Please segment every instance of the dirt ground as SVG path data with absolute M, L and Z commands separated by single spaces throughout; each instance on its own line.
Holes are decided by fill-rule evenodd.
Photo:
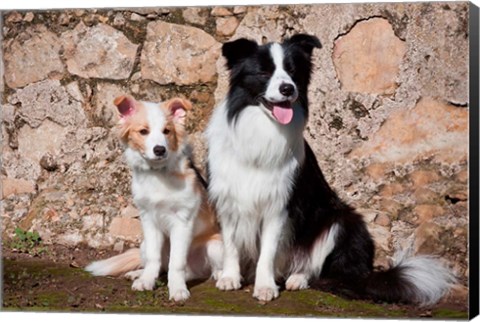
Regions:
M 154 291 L 138 292 L 130 290 L 131 282 L 123 278 L 93 277 L 81 268 L 94 259 L 106 258 L 114 253 L 106 251 L 102 252 L 86 247 L 72 249 L 56 246 L 49 246 L 47 251 L 39 256 L 17 253 L 3 248 L 3 309 L 8 311 L 95 312 L 111 313 L 115 312 L 136 313 L 230 315 L 255 316 L 354 317 L 410 318 L 459 319 L 468 319 L 467 300 L 461 296 L 452 296 L 431 308 L 419 308 L 415 306 L 380 303 L 350 299 L 332 293 L 327 289 L 321 287 L 295 292 L 282 291 L 279 298 L 269 303 L 261 303 L 253 299 L 251 284 L 235 292 L 221 292 L 216 289 L 212 280 L 192 282 L 188 285 L 192 295 L 188 302 L 179 304 L 168 300 L 168 295 L 165 276 L 161 277 Z

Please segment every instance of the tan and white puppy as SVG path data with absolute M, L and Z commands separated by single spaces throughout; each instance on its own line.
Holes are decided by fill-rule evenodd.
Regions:
M 132 184 L 133 200 L 140 213 L 144 239 L 139 249 L 132 249 L 124 253 L 102 261 L 94 262 L 85 268 L 94 275 L 125 275 L 134 280 L 132 290 L 153 290 L 157 278 L 162 269 L 166 270 L 168 264 L 168 280 L 169 298 L 178 301 L 185 301 L 190 295 L 185 281 L 200 278 L 217 277 L 222 266 L 223 246 L 213 210 L 208 203 L 202 179 L 190 161 L 188 144 L 184 124 L 186 113 L 191 107 L 191 102 L 180 98 L 175 98 L 162 103 L 140 102 L 129 96 L 119 96 L 114 102 L 121 117 L 118 126 L 120 139 L 125 145 L 125 157 L 132 171 Z

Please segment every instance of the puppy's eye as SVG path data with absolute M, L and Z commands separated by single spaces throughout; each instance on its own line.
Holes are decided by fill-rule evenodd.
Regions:
M 144 136 L 149 134 L 149 130 L 147 129 L 141 129 L 139 132 L 140 134 Z
M 266 77 L 268 78 L 272 76 L 272 73 L 267 71 L 262 71 L 258 74 L 262 77 Z
M 163 134 L 166 135 L 168 135 L 170 133 L 170 129 L 166 128 L 163 130 Z

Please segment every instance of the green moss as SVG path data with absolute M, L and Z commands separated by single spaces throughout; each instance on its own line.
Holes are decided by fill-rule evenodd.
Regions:
M 234 312 L 239 313 L 243 312 L 242 307 L 236 304 L 223 301 L 222 299 L 217 297 L 218 298 L 204 298 L 203 303 L 208 310 L 212 310 L 219 313 L 225 313 L 229 312 L 236 313 Z
M 46 292 L 44 293 L 40 293 L 36 294 L 36 300 L 35 298 L 36 305 L 40 306 L 41 307 L 51 308 L 53 307 L 57 308 L 59 307 L 66 306 L 65 300 L 68 299 L 68 294 L 65 292 Z
M 466 311 L 462 311 L 454 310 L 446 308 L 437 308 L 439 309 L 434 309 L 432 312 L 432 316 L 436 318 L 442 318 L 461 319 L 468 319 L 468 312 Z
M 72 310 L 66 307 L 55 307 L 53 310 L 51 307 L 45 306 L 39 306 L 19 307 L 4 307 L 6 306 L 2 307 L 2 311 L 12 312 L 16 312 L 20 311 L 25 312 L 70 312 Z
M 161 276 L 154 291 L 137 292 L 131 290 L 131 281 L 119 278 L 94 277 L 80 269 L 73 269 L 67 266 L 39 260 L 25 261 L 18 258 L 16 261 L 4 260 L 4 279 L 5 283 L 4 300 L 4 309 L 11 311 L 68 311 L 99 312 L 177 314 L 242 315 L 246 316 L 351 317 L 418 317 L 418 310 L 414 307 L 374 303 L 369 301 L 351 300 L 317 290 L 309 289 L 296 292 L 282 291 L 279 298 L 269 303 L 261 303 L 252 298 L 253 289 L 251 285 L 237 291 L 229 292 L 221 292 L 216 289 L 214 280 L 189 282 L 191 298 L 184 303 L 176 303 L 169 300 L 165 276 Z M 467 318 L 466 311 L 443 308 L 433 310 L 432 315 L 437 318 Z

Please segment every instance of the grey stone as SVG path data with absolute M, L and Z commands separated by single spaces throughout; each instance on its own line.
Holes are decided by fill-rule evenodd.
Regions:
M 68 71 L 73 74 L 86 78 L 126 79 L 131 74 L 133 67 L 138 45 L 133 44 L 123 33 L 105 24 L 101 24 L 91 27 L 85 26 L 81 21 L 74 30 L 68 31 L 62 34 L 62 39 L 64 46 L 64 56 L 66 60 Z
M 216 23 L 216 33 L 219 35 L 224 36 L 228 36 L 232 35 L 235 31 L 239 24 L 239 23 L 238 19 L 232 16 L 233 17 L 217 18 Z
M 95 108 L 95 115 L 98 120 L 103 124 L 108 127 L 112 127 L 117 124 L 118 120 L 118 114 L 116 106 L 112 103 L 116 97 L 129 93 L 126 90 L 119 86 L 114 84 L 104 83 L 98 83 L 97 86 L 96 95 L 94 96 Z
M 374 18 L 357 23 L 353 29 L 347 34 L 336 40 L 333 52 L 333 58 L 338 77 L 342 85 L 342 89 L 346 91 L 376 94 L 393 94 L 397 86 L 395 82 L 398 74 L 400 65 L 406 52 L 406 46 L 405 42 L 396 37 L 392 28 L 387 19 L 379 18 Z
M 199 7 L 189 7 L 182 11 L 182 15 L 186 22 L 193 24 L 204 25 L 205 25 L 207 21 L 207 17 L 203 9 Z
M 21 106 L 16 112 L 30 127 L 34 128 L 39 127 L 46 118 L 62 126 L 85 126 L 86 117 L 81 103 L 71 96 L 58 80 L 46 80 L 29 85 L 24 88 L 19 90 L 14 94 Z
M 212 36 L 197 28 L 168 23 L 161 21 L 149 23 L 147 27 L 147 36 L 144 45 L 141 57 L 141 70 L 143 78 L 153 80 L 160 84 L 169 84 L 188 85 L 198 83 L 210 82 L 214 80 L 216 75 L 215 63 L 220 53 L 220 45 Z
M 61 47 L 60 42 L 57 36 L 42 25 L 36 25 L 28 28 L 15 39 L 11 39 L 6 41 L 4 49 L 5 73 L 5 81 L 8 86 L 12 88 L 18 88 L 50 77 L 61 78 L 64 72 L 64 67 L 59 54 Z

